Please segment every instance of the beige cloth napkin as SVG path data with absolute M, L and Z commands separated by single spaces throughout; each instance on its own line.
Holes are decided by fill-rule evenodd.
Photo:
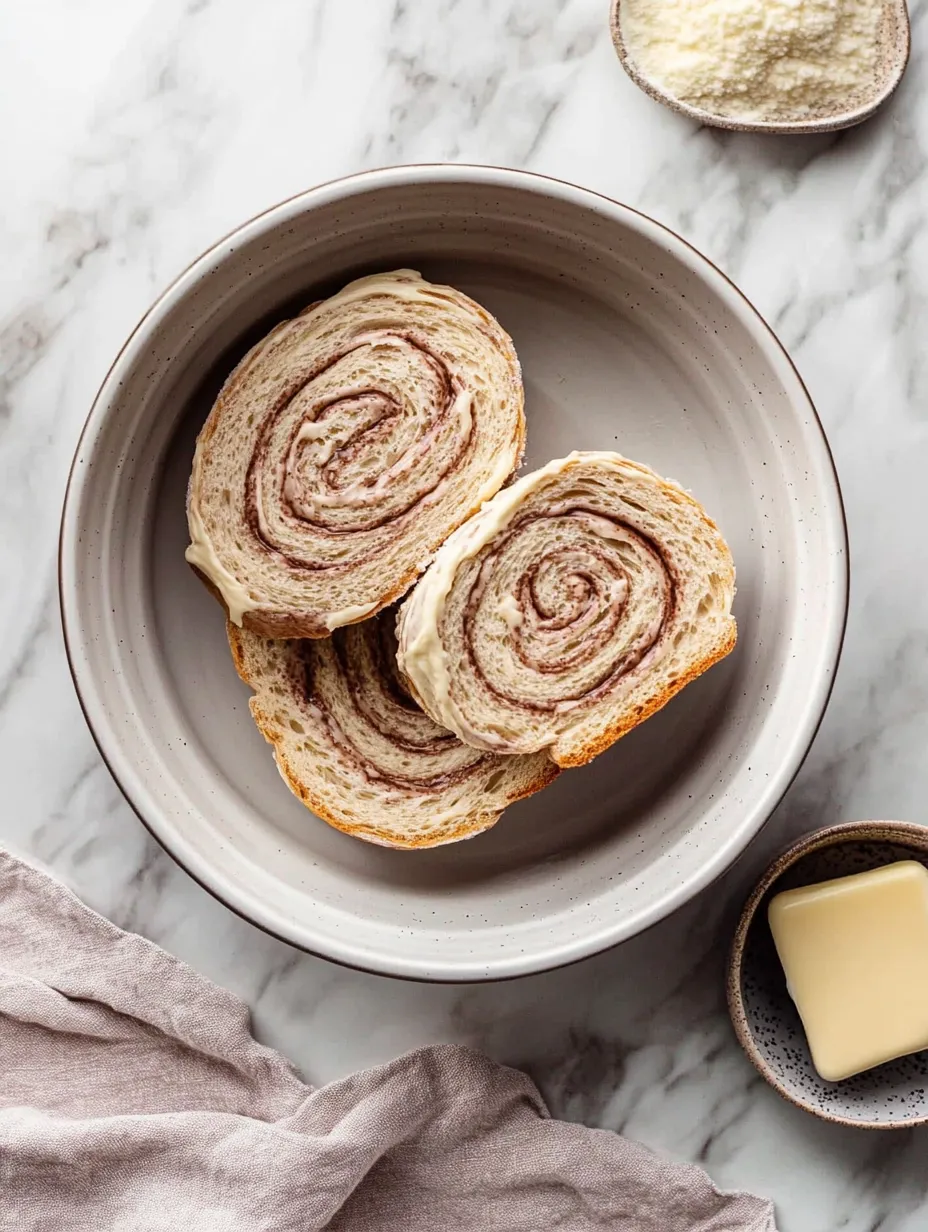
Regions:
M 538 1232 L 607 1229 L 625 1232 L 776 1232 L 770 1204 L 744 1194 L 721 1194 L 699 1168 L 668 1162 L 613 1133 L 551 1120 L 537 1090 L 525 1076 L 457 1046 L 432 1047 L 313 1091 L 283 1058 L 252 1039 L 246 1006 L 140 936 L 125 933 L 87 908 L 62 884 L 0 850 L 0 1228 L 23 1232 L 93 1232 L 168 1229 L 186 1232 L 309 1232 L 313 1229 L 420 1232 Z

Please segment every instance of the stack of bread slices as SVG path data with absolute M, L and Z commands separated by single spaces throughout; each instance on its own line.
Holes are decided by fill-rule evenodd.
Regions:
M 360 279 L 276 328 L 243 358 L 222 389 L 198 439 L 188 492 L 189 562 L 223 606 L 234 665 L 253 692 L 250 708 L 290 789 L 322 820 L 357 838 L 397 848 L 430 847 L 473 836 L 493 826 L 507 805 L 547 786 L 562 769 L 582 766 L 651 714 L 735 646 L 733 563 L 720 532 L 693 496 L 648 468 L 610 452 L 575 453 L 515 479 L 526 441 L 521 372 L 512 341 L 491 314 L 463 293 L 401 269 Z

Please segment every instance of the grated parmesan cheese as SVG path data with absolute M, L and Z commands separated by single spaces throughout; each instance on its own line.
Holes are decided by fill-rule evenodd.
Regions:
M 870 93 L 878 75 L 884 16 L 884 0 L 621 0 L 621 22 L 627 55 L 640 72 L 671 96 L 708 112 L 742 120 L 798 120 L 839 113 L 859 104 Z

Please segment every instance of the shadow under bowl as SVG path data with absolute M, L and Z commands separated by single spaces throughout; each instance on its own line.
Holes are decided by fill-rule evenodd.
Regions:
M 729 1011 L 739 1041 L 757 1070 L 778 1093 L 797 1106 L 824 1120 L 858 1128 L 875 1129 L 905 1128 L 928 1123 L 928 1050 L 900 1058 L 839 1082 L 822 1080 L 813 1066 L 803 1026 L 789 992 L 767 920 L 767 906 L 774 893 L 870 870 L 901 860 L 914 860 L 928 867 L 928 827 L 896 821 L 862 821 L 827 827 L 803 838 L 778 857 L 765 872 L 744 907 L 736 932 L 729 960 L 727 988 Z

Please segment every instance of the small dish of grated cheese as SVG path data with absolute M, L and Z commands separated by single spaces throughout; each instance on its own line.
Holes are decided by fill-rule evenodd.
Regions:
M 613 35 L 620 58 L 632 79 L 651 95 L 685 113 L 723 127 L 781 131 L 819 131 L 850 126 L 868 117 L 892 92 L 904 72 L 911 38 L 905 0 L 613 0 Z

